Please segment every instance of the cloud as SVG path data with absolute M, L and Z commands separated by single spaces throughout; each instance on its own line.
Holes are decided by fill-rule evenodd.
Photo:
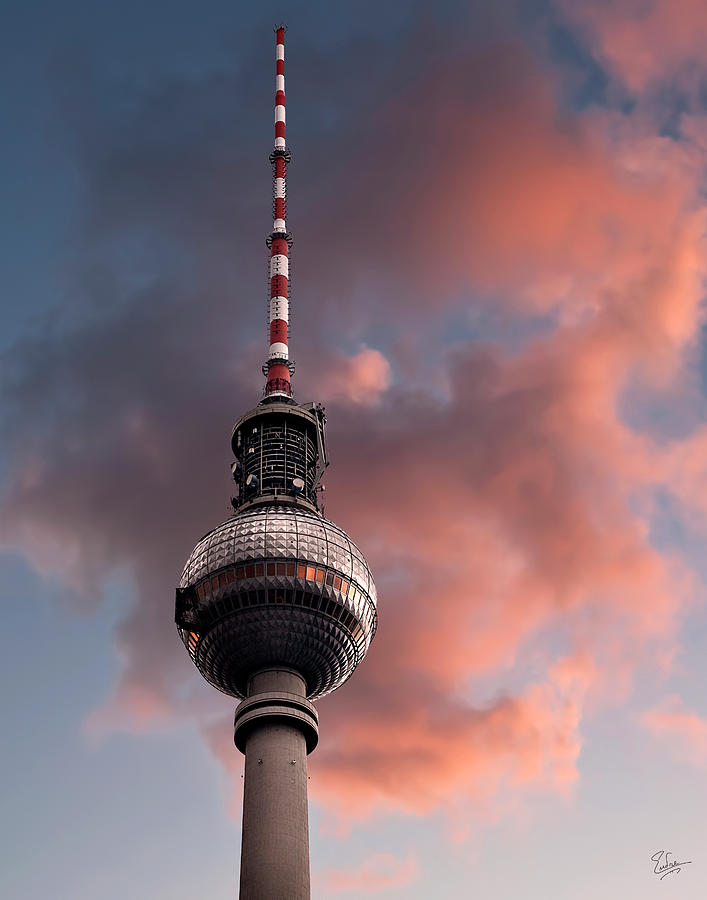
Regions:
M 552 789 L 567 794 L 577 777 L 576 765 L 582 742 L 578 729 L 586 679 L 569 691 L 560 681 L 557 670 L 552 671 L 547 682 L 530 684 L 520 696 L 501 698 L 488 706 L 475 708 L 461 698 L 451 699 L 447 691 L 435 690 L 419 677 L 407 685 L 401 677 L 394 683 L 368 668 L 363 686 L 351 687 L 359 695 L 348 702 L 346 715 L 343 704 L 327 704 L 322 721 L 332 731 L 311 761 L 313 798 L 349 824 L 375 813 L 398 811 L 423 815 L 445 806 L 453 816 L 454 809 L 474 809 L 470 822 L 494 817 L 494 805 L 500 795 Z M 374 701 L 376 680 L 380 702 Z
M 707 34 L 707 10 L 701 0 L 619 0 L 587 1 L 562 0 L 559 5 L 570 21 L 577 25 L 587 38 L 600 59 L 612 72 L 620 77 L 632 93 L 638 93 L 653 85 L 660 79 L 677 79 L 695 85 L 704 69 L 703 50 Z
M 694 711 L 689 709 L 678 695 L 671 695 L 655 707 L 645 712 L 641 720 L 643 724 L 654 736 L 666 743 L 676 756 L 697 766 L 704 766 L 707 762 L 707 720 Z
M 382 573 L 380 630 L 364 666 L 342 693 L 322 704 L 322 744 L 312 761 L 313 793 L 324 803 L 364 815 L 379 807 L 425 812 L 463 796 L 476 802 L 506 786 L 542 785 L 564 792 L 574 779 L 581 740 L 579 725 L 587 697 L 604 698 L 628 691 L 634 669 L 656 656 L 669 659 L 690 588 L 680 564 L 649 546 L 646 524 L 631 509 L 631 496 L 650 480 L 641 463 L 641 447 L 595 398 L 595 382 L 572 377 L 585 366 L 580 354 L 568 349 L 555 359 L 535 349 L 529 356 L 512 361 L 476 352 L 455 360 L 456 396 L 448 408 L 388 409 L 384 422 L 356 422 L 366 448 L 355 445 L 353 430 L 339 439 L 338 469 L 328 477 L 335 518 L 353 534 L 365 534 L 374 572 Z M 487 706 L 473 702 L 473 679 L 495 673 L 498 685 L 522 672 L 526 686 Z M 571 651 L 560 666 L 538 636 L 550 633 Z M 347 498 L 340 477 L 354 471 L 367 489 Z M 535 645 L 535 677 L 529 677 L 525 653 Z
M 412 883 L 418 877 L 419 867 L 415 855 L 411 852 L 403 859 L 398 859 L 389 853 L 375 853 L 363 860 L 353 871 L 331 867 L 322 869 L 314 873 L 313 882 L 315 890 L 320 890 L 323 896 L 328 897 L 334 894 L 350 893 L 355 892 L 355 896 L 377 893 L 390 888 L 402 888 Z
M 130 731 L 134 733 L 151 732 L 160 727 L 169 728 L 175 723 L 174 708 L 151 689 L 133 681 L 127 681 L 114 701 L 110 705 L 94 708 L 84 722 L 84 732 L 93 741 L 98 741 L 117 731 Z
M 336 816 L 396 810 L 420 814 L 465 803 L 489 819 L 539 788 L 567 794 L 577 780 L 583 718 L 594 705 L 627 697 L 636 670 L 647 661 L 669 666 L 693 588 L 690 566 L 651 543 L 652 498 L 659 488 L 688 496 L 698 474 L 679 483 L 675 472 L 687 442 L 666 447 L 660 436 L 631 428 L 620 411 L 630 385 L 679 386 L 701 316 L 704 215 L 696 189 L 700 151 L 658 135 L 648 119 L 607 112 L 560 110 L 552 72 L 515 39 L 453 51 L 446 36 L 392 101 L 374 88 L 346 123 L 300 149 L 299 185 L 318 215 L 301 214 L 293 256 L 293 349 L 300 363 L 294 386 L 302 399 L 327 393 L 332 467 L 327 473 L 327 513 L 362 545 L 376 574 L 381 601 L 379 631 L 368 658 L 349 684 L 322 702 L 322 741 L 312 760 L 312 795 Z M 181 565 L 199 536 L 228 514 L 231 420 L 260 398 L 266 295 L 252 261 L 261 238 L 250 211 L 261 208 L 270 186 L 239 158 L 251 152 L 235 125 L 231 97 L 240 95 L 231 75 L 156 88 L 119 109 L 110 129 L 85 128 L 82 148 L 90 207 L 81 283 L 83 303 L 74 323 L 23 339 L 6 357 L 2 435 L 10 457 L 2 495 L 0 540 L 82 592 L 86 609 L 98 601 L 106 575 L 127 574 L 137 587 L 115 632 L 123 670 L 113 696 L 90 718 L 88 728 L 162 726 L 169 716 L 197 718 L 210 745 L 233 770 L 235 755 L 222 720 L 223 700 L 199 684 L 173 628 L 172 603 Z M 470 314 L 483 305 L 518 335 L 511 348 L 469 328 Z M 354 72 L 368 65 L 351 45 L 336 56 L 341 69 Z M 150 251 L 139 274 L 125 260 L 138 237 Z M 263 322 L 257 324 L 253 298 L 263 296 Z M 403 359 L 406 377 L 393 381 L 391 369 Z
M 389 361 L 381 352 L 375 349 L 364 346 L 353 356 L 340 355 L 326 359 L 323 366 L 319 363 L 311 366 L 305 382 L 311 389 L 317 391 L 325 403 L 341 401 L 361 405 L 374 405 L 380 402 L 381 396 L 390 386 L 392 375 Z M 321 372 L 321 379 L 317 379 L 317 374 Z

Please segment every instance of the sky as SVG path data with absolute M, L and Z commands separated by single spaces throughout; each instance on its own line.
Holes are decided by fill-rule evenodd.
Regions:
M 327 405 L 329 445 L 325 511 L 364 551 L 377 581 L 380 624 L 368 656 L 346 686 L 319 702 L 320 744 L 309 760 L 313 898 L 594 900 L 598 897 L 695 900 L 707 895 L 707 700 L 706 696 L 707 366 L 705 339 L 707 116 L 707 6 L 698 0 L 522 0 L 371 3 L 105 2 L 8 2 L 1 9 L 0 268 L 0 566 L 2 570 L 4 769 L 0 894 L 14 900 L 177 900 L 234 897 L 238 875 L 243 758 L 232 745 L 233 701 L 199 679 L 173 623 L 174 588 L 194 543 L 229 514 L 231 424 L 261 397 L 267 341 L 267 249 L 271 219 L 274 23 L 287 22 L 288 227 L 293 231 L 290 344 L 297 400 Z M 685 865 L 660 879 L 653 856 L 663 850 Z

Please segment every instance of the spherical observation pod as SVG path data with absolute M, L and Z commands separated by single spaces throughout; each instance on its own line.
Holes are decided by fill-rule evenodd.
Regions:
M 376 629 L 376 592 L 371 573 L 360 550 L 342 529 L 308 508 L 284 504 L 268 504 L 248 508 L 227 520 L 200 540 L 186 563 L 177 593 L 176 620 L 181 636 L 200 672 L 212 685 L 232 696 L 245 697 L 248 675 L 259 669 L 274 665 L 289 666 L 304 676 L 310 701 L 331 692 L 345 682 L 366 654 Z

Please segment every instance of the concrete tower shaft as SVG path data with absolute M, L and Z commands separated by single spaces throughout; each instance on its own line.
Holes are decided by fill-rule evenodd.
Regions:
M 248 683 L 248 696 L 237 709 L 235 719 L 235 743 L 245 754 L 245 771 L 240 900 L 265 900 L 269 898 L 290 898 L 294 900 L 308 900 L 310 893 L 307 787 L 307 755 L 316 745 L 318 735 L 316 710 L 305 698 L 306 684 L 296 671 L 280 667 L 272 667 L 253 674 Z

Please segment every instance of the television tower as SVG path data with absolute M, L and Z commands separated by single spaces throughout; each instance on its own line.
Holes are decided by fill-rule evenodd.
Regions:
M 230 468 L 238 489 L 232 501 L 233 515 L 198 541 L 185 566 L 176 595 L 176 622 L 179 633 L 202 677 L 218 689 L 242 700 L 235 712 L 235 745 L 245 756 L 245 770 L 240 885 L 240 900 L 305 900 L 310 897 L 307 785 L 307 756 L 318 742 L 318 714 L 312 702 L 344 684 L 365 655 L 376 630 L 376 590 L 363 554 L 343 530 L 325 518 L 320 505 L 321 478 L 327 465 L 324 407 L 317 403 L 296 404 L 290 384 L 294 369 L 288 350 L 290 234 L 286 226 L 286 169 L 291 157 L 285 139 L 284 26 L 276 28 L 275 142 L 272 153 L 274 210 L 273 230 L 266 242 L 270 250 L 269 355 L 262 371 L 266 378 L 263 399 L 235 423 L 231 443 L 235 461 Z

